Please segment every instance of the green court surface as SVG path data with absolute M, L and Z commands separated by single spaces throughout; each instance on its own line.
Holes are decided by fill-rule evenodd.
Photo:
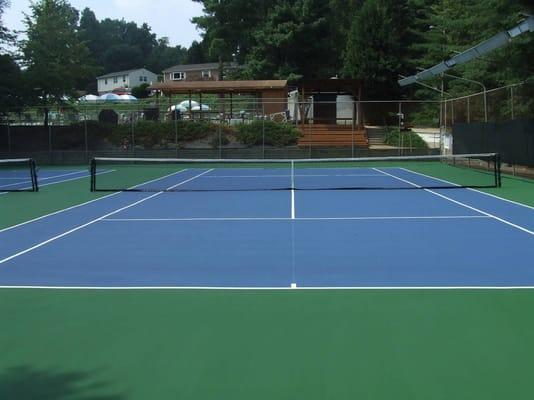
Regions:
M 531 399 L 533 395 L 532 364 L 534 357 L 534 290 L 529 290 L 258 290 L 246 291 L 224 290 L 134 290 L 122 291 L 1 289 L 0 294 L 0 399 L 118 400 L 127 399 L 394 399 Z M 106 195 L 89 193 L 89 178 L 42 188 L 39 193 L 14 193 L 0 196 L 0 229 Z M 534 206 L 533 181 L 504 176 L 502 188 L 483 190 L 507 199 Z M 142 178 L 120 171 L 131 184 L 157 176 L 161 171 L 149 171 Z
M 4 290 L 0 292 L 0 311 L 4 321 L 0 336 L 0 398 L 11 399 L 327 399 L 531 399 L 534 388 L 532 369 L 534 330 L 534 292 L 526 291 L 332 291 L 276 292 L 188 291 L 118 292 Z

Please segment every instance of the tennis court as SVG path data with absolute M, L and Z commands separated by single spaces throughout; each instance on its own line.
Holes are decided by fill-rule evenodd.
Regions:
M 372 393 L 380 398 L 422 398 L 439 391 L 441 398 L 498 398 L 510 384 L 516 385 L 510 392 L 521 398 L 533 388 L 528 379 L 529 342 L 533 325 L 528 309 L 533 304 L 530 288 L 534 287 L 534 208 L 472 187 L 491 187 L 500 182 L 494 172 L 445 163 L 441 160 L 317 161 L 153 162 L 103 159 L 93 166 L 92 186 L 98 197 L 0 230 L 0 281 L 3 312 L 18 316 L 2 333 L 6 355 L 3 366 L 31 365 L 35 367 L 85 371 L 88 383 L 106 381 L 96 392 L 112 399 L 181 396 L 196 398 L 294 398 L 297 392 L 308 398 L 345 398 Z M 38 178 L 81 172 L 86 178 L 52 186 L 37 193 L 10 193 L 2 198 L 46 195 L 69 185 L 71 191 L 89 191 L 88 170 L 57 171 L 41 169 Z M 42 327 L 38 335 L 30 331 L 35 324 Z M 525 182 L 528 198 L 532 193 L 531 183 Z
M 156 170 L 162 176 L 135 186 L 143 192 L 122 192 L 69 211 L 2 232 L 4 245 L 0 253 L 0 280 L 4 286 L 84 287 L 315 288 L 335 287 L 534 287 L 534 273 L 532 269 L 534 222 L 531 208 L 463 188 L 445 188 L 444 181 L 400 167 L 318 167 L 319 161 L 311 167 L 291 169 L 246 163 L 229 167 L 219 163 L 211 168 L 181 168 L 169 174 Z M 127 174 L 150 168 L 136 165 Z M 111 173 L 99 179 L 117 181 Z M 352 187 L 377 190 L 341 190 Z M 454 254 L 454 264 L 447 255 L 452 250 Z

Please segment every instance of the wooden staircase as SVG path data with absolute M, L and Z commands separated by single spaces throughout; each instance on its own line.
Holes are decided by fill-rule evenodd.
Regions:
M 356 129 L 353 131 L 352 125 L 324 124 L 306 124 L 298 126 L 303 135 L 299 140 L 298 145 L 302 147 L 307 147 L 311 146 L 318 147 L 343 147 L 352 146 L 354 141 L 354 147 L 368 148 L 369 144 L 366 131 L 365 129 Z

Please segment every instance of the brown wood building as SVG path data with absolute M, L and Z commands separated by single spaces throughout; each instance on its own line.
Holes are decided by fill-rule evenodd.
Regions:
M 288 85 L 286 80 L 260 80 L 248 81 L 168 81 L 154 84 L 149 89 L 158 91 L 165 96 L 170 96 L 178 94 L 187 94 L 191 99 L 193 95 L 201 100 L 203 94 L 216 94 L 224 98 L 226 103 L 231 107 L 233 96 L 238 94 L 243 95 L 254 95 L 262 105 L 264 114 L 267 115 L 286 112 L 287 108 Z

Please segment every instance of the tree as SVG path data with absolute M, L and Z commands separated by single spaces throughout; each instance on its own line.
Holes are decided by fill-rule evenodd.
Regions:
M 148 97 L 150 93 L 148 89 L 150 85 L 146 83 L 144 83 L 140 85 L 132 88 L 131 93 L 134 96 L 139 99 L 143 99 Z
M 190 47 L 187 52 L 186 62 L 190 64 L 195 64 L 208 62 L 209 58 L 207 54 L 208 53 L 204 46 L 203 42 L 193 41 Z
M 24 22 L 27 29 L 27 39 L 21 42 L 21 49 L 24 64 L 27 69 L 28 81 L 34 89 L 34 94 L 41 102 L 44 108 L 45 114 L 44 125 L 48 126 L 48 109 L 51 102 L 61 102 L 64 95 L 76 95 L 76 88 L 80 81 L 91 73 L 92 69 L 89 58 L 89 52 L 86 46 L 80 41 L 77 30 L 78 12 L 64 0 L 41 0 L 30 4 L 31 14 L 26 16 Z
M 4 12 L 5 8 L 9 7 L 10 5 L 10 1 L 8 0 L 0 0 L 0 51 L 4 52 L 3 45 L 4 44 L 9 43 L 13 41 L 16 37 L 3 25 L 2 16 Z
M 120 44 L 109 47 L 105 52 L 103 57 L 107 72 L 113 72 L 132 69 L 139 68 L 144 66 L 144 57 L 141 50 L 138 47 L 127 44 Z
M 171 66 L 184 63 L 187 56 L 187 49 L 180 46 L 171 47 L 169 44 L 169 40 L 167 37 L 163 37 L 158 40 L 158 44 L 152 51 L 145 66 L 153 72 L 158 73 Z
M 366 92 L 370 97 L 390 97 L 398 91 L 396 83 L 398 78 L 398 74 L 402 71 L 405 60 L 404 56 L 407 46 L 406 42 L 408 31 L 405 23 L 408 17 L 406 0 L 366 0 L 354 19 L 348 36 L 346 49 L 344 57 L 344 72 L 346 76 L 364 81 Z
M 27 94 L 27 89 L 23 78 L 23 74 L 18 65 L 14 60 L 11 55 L 5 54 L 0 56 L 0 71 L 3 71 L 0 75 L 0 113 L 7 112 L 20 111 L 26 102 Z

